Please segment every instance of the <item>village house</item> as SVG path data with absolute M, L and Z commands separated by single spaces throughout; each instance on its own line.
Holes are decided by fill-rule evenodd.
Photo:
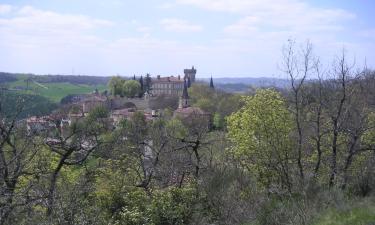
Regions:
M 35 116 L 27 118 L 26 122 L 27 132 L 30 134 L 39 133 L 47 131 L 50 131 L 56 128 L 56 125 L 50 117 L 48 116 L 38 117 Z

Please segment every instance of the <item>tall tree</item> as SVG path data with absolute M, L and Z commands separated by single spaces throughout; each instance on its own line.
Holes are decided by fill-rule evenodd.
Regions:
M 211 75 L 210 82 L 210 88 L 214 89 L 214 85 L 212 76 Z
M 268 90 L 258 90 L 254 96 L 244 97 L 245 105 L 237 112 L 228 117 L 228 134 L 229 138 L 233 143 L 233 154 L 239 160 L 241 164 L 248 172 L 253 173 L 262 186 L 268 189 L 277 184 L 282 188 L 286 188 L 290 193 L 292 190 L 292 167 L 291 160 L 293 156 L 290 134 L 293 126 L 292 118 L 286 106 L 285 98 L 284 100 L 280 94 L 275 91 L 267 89 Z

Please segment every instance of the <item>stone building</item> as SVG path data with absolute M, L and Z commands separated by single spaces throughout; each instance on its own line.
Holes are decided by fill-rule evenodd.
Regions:
M 151 93 L 153 96 L 164 95 L 173 95 L 178 96 L 182 94 L 183 87 L 184 83 L 184 81 L 180 76 L 174 77 L 175 76 L 164 77 L 160 77 L 160 75 L 158 75 L 156 79 L 152 79 L 151 86 Z
M 184 69 L 184 75 L 185 73 L 184 80 L 186 80 L 190 79 L 190 80 L 192 83 L 195 82 L 195 78 L 197 70 L 194 67 L 193 65 L 191 69 Z
M 185 69 L 184 71 L 184 75 L 183 79 L 179 74 L 177 77 L 173 76 L 165 77 L 161 77 L 159 74 L 156 79 L 152 79 L 151 82 L 151 89 L 150 91 L 152 96 L 167 95 L 181 96 L 184 86 L 184 82 L 187 82 L 189 88 L 191 83 L 195 82 L 195 78 L 197 70 L 193 67 L 190 69 Z

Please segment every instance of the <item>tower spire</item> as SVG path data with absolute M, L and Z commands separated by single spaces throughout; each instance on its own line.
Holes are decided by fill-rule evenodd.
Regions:
M 189 102 L 188 89 L 187 82 L 185 79 L 184 84 L 184 86 L 182 94 L 180 98 L 179 104 L 179 108 L 185 108 L 189 107 Z

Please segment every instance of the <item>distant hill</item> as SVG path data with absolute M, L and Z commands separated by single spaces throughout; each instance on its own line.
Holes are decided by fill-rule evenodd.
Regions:
M 213 78 L 214 83 L 215 87 L 228 92 L 240 92 L 238 93 L 248 92 L 249 90 L 250 89 L 258 87 L 274 87 L 283 89 L 289 87 L 290 83 L 287 79 L 273 78 L 261 77 L 257 78 L 251 77 L 225 77 L 221 78 Z M 198 79 L 201 81 L 205 82 L 209 82 L 209 78 L 204 78 L 206 79 Z
M 28 91 L 45 97 L 55 102 L 59 102 L 64 97 L 71 94 L 85 94 L 97 89 L 101 91 L 105 90 L 107 84 L 111 77 L 79 75 L 46 75 L 24 74 L 17 74 L 0 72 L 0 85 L 10 90 L 17 91 Z M 257 78 L 253 77 L 224 77 L 220 78 L 214 78 L 215 87 L 227 92 L 238 93 L 244 93 L 256 87 L 265 87 L 288 88 L 290 84 L 287 79 L 261 77 Z M 209 82 L 208 78 L 198 79 L 198 81 Z
M 70 94 L 86 94 L 98 89 L 99 91 L 103 91 L 107 88 L 107 84 L 110 78 L 110 77 L 89 76 L 71 75 L 45 75 L 23 74 L 0 73 L 0 77 L 6 77 L 0 80 L 1 89 L 16 93 L 27 94 L 39 95 L 48 99 L 54 102 L 60 102 L 61 99 Z

